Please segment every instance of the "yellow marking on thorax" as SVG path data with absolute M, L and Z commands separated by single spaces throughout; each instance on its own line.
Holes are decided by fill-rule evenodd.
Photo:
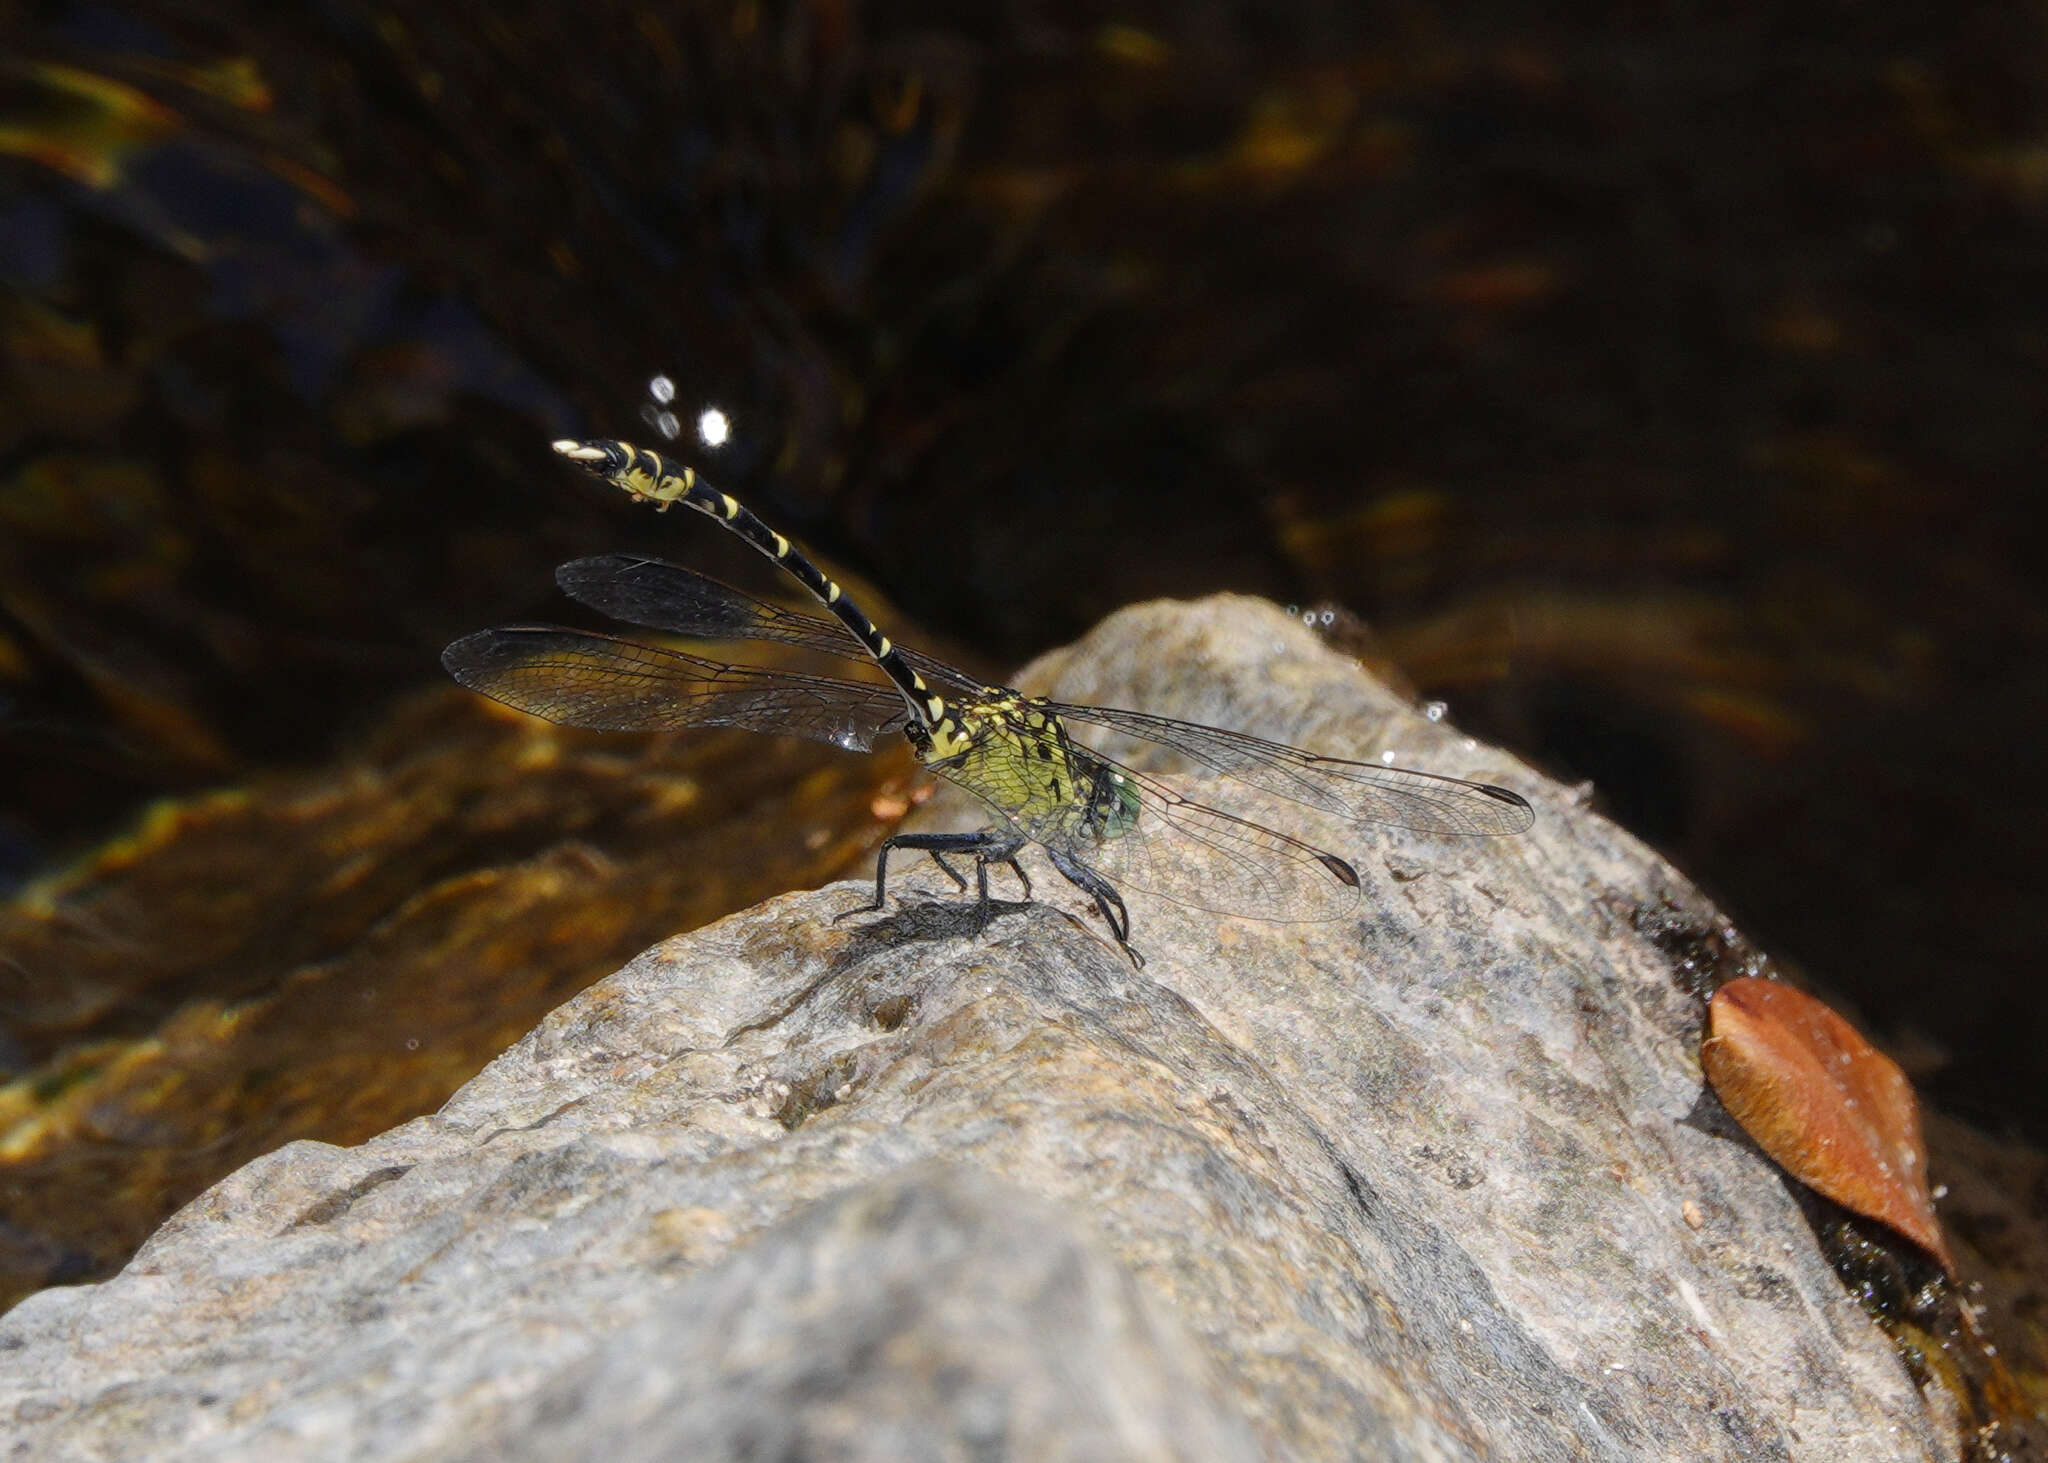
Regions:
M 966 752 L 973 747 L 979 727 L 978 719 L 969 714 L 957 717 L 950 713 L 946 703 L 941 697 L 933 696 L 927 699 L 927 712 L 930 719 L 928 761 L 942 761 Z

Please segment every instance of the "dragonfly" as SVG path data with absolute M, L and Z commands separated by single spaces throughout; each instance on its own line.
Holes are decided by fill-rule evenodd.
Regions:
M 696 640 L 775 642 L 872 665 L 884 679 L 861 681 L 719 660 L 605 633 L 539 624 L 481 630 L 448 645 L 442 662 L 458 683 L 507 705 L 560 724 L 608 731 L 664 731 L 721 727 L 808 738 L 862 753 L 900 734 L 925 768 L 975 796 L 990 820 L 975 832 L 893 834 L 879 846 L 872 900 L 847 915 L 883 909 L 891 852 L 924 853 L 965 893 L 969 883 L 951 859 L 972 859 L 981 929 L 990 919 L 989 868 L 1007 866 L 1034 897 L 1020 854 L 1030 845 L 1090 900 L 1119 947 L 1138 967 L 1125 888 L 1207 912 L 1274 921 L 1338 920 L 1357 910 L 1360 876 L 1346 859 L 1278 826 L 1290 809 L 1356 827 L 1376 825 L 1444 835 L 1512 836 L 1532 826 L 1533 810 L 1521 795 L 1493 784 L 1313 752 L 1232 730 L 1147 713 L 1024 695 L 892 642 L 795 544 L 685 466 L 623 441 L 574 439 L 553 444 L 568 461 L 662 511 L 678 502 L 711 518 L 784 569 L 831 618 L 786 609 L 672 562 L 624 553 L 577 559 L 556 571 L 562 591 L 613 620 Z M 1123 762 L 1077 735 L 1077 727 L 1165 750 L 1184 771 L 1178 776 Z M 1198 777 L 1230 792 L 1201 802 L 1185 785 Z

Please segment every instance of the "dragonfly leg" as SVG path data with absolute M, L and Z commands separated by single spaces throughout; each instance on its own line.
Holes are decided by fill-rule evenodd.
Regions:
M 1025 840 L 1020 835 L 1002 840 L 990 830 L 987 836 L 993 841 L 989 845 L 976 851 L 976 865 L 979 919 L 977 932 L 985 932 L 992 916 L 992 909 L 988 884 L 988 869 L 991 864 L 1006 864 L 1019 868 L 1015 856 Z M 1029 898 L 1028 878 L 1026 884 L 1026 897 Z
M 878 853 L 874 902 L 844 912 L 839 918 L 878 911 L 885 905 L 887 856 L 894 850 L 925 852 L 965 891 L 967 882 L 944 858 L 944 854 L 971 854 L 976 860 L 978 899 L 984 928 L 988 920 L 989 900 L 986 869 L 990 863 L 1015 863 L 1015 856 L 1026 840 L 1020 835 L 984 830 L 972 833 L 898 834 L 884 841 Z
M 976 864 L 977 898 L 977 914 L 976 931 L 977 935 L 985 933 L 992 917 L 992 909 L 987 877 L 988 861 L 984 858 L 978 858 Z
M 931 859 L 955 884 L 957 889 L 964 893 L 968 887 L 966 879 L 952 865 L 947 862 L 942 852 L 935 850 L 927 850 Z
M 1144 958 L 1129 942 L 1130 921 L 1127 907 L 1116 889 L 1100 874 L 1048 845 L 1045 851 L 1058 872 L 1093 898 L 1096 906 L 1120 948 L 1132 961 L 1135 968 L 1143 968 Z

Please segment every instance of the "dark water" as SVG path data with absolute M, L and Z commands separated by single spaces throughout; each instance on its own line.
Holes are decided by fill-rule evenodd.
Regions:
M 606 878 L 690 829 L 752 836 L 690 919 L 853 863 L 886 821 L 900 768 L 774 773 L 708 823 L 691 790 L 737 754 L 524 747 L 560 775 L 496 846 L 475 761 L 512 734 L 468 707 L 415 702 L 455 633 L 555 607 L 551 566 L 602 548 L 676 552 L 672 530 L 561 471 L 544 442 L 568 430 L 660 439 L 715 404 L 735 431 L 702 465 L 963 654 L 1000 668 L 1136 599 L 1228 587 L 1346 605 L 1464 726 L 1600 788 L 1613 812 L 1709 885 L 1760 943 L 1804 967 L 1910 1055 L 1924 1091 L 1976 1120 L 2045 1136 L 2040 909 L 2048 799 L 2031 769 L 2048 724 L 2041 516 L 2048 368 L 2048 42 L 2024 7 L 1489 8 L 1466 15 L 1317 6 L 1096 9 L 732 4 L 670 11 L 588 3 L 516 9 L 47 4 L 9 13 L 0 78 L 0 876 L 24 881 L 83 858 L 60 920 L 46 894 L 7 916 L 2 1058 L 56 1096 L 104 1081 L 132 1040 L 178 1020 L 198 1051 L 241 1002 L 267 1002 L 281 1034 L 218 1093 L 169 1117 L 130 1094 L 80 1123 L 94 1154 L 172 1153 L 169 1178 L 135 1185 L 138 1215 L 189 1194 L 217 1156 L 303 1132 L 355 1137 L 431 1102 L 532 1014 L 678 922 L 651 872 L 615 897 Z M 399 1045 L 335 1061 L 353 1095 L 329 1104 L 310 1075 L 343 1006 L 289 1001 L 388 939 L 429 972 L 483 911 L 524 937 L 495 952 L 505 970 L 572 946 L 500 1019 L 410 1010 Z M 29 1273 L 92 1273 L 119 1238 L 65 1245 L 18 1219 Z M 227 787 L 233 799 L 133 822 L 150 800 Z M 759 583 L 705 533 L 689 562 Z M 533 868 L 566 838 L 592 861 Z M 821 836 L 810 858 L 777 854 L 797 829 Z

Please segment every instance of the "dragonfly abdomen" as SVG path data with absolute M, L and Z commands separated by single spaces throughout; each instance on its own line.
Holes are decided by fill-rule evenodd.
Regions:
M 705 483 L 689 466 L 667 462 L 658 452 L 613 439 L 564 439 L 552 444 L 555 451 L 595 476 L 664 511 L 677 502 L 710 517 L 792 575 L 845 626 L 901 692 L 915 720 L 940 746 L 948 742 L 949 717 L 947 704 L 904 659 L 891 641 L 839 586 L 786 537 L 772 529 L 737 500 Z

